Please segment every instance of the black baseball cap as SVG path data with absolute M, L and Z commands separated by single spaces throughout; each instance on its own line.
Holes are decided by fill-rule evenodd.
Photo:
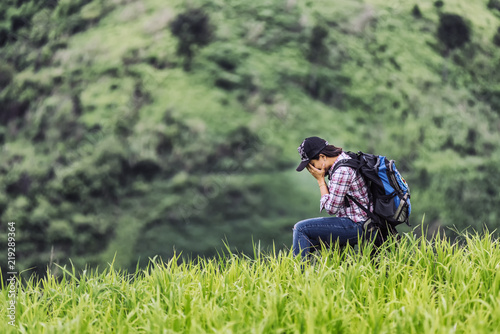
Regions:
M 329 145 L 327 141 L 321 138 L 317 137 L 307 137 L 301 144 L 298 148 L 298 151 L 301 157 L 301 162 L 296 169 L 297 171 L 301 171 L 309 164 L 310 160 L 320 153 L 325 147 Z

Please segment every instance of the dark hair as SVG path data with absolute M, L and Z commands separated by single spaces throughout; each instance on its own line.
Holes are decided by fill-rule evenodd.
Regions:
M 319 155 L 322 154 L 328 157 L 335 157 L 341 154 L 343 151 L 341 147 L 337 147 L 333 145 L 327 145 L 324 149 L 320 151 L 317 155 L 310 159 L 311 160 L 319 159 Z

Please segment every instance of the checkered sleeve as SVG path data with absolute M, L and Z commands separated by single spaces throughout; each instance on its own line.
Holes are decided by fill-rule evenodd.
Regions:
M 340 209 L 344 207 L 345 196 L 348 191 L 352 181 L 355 175 L 355 171 L 351 168 L 347 167 L 339 167 L 335 172 L 330 181 L 329 186 L 329 194 L 323 195 L 320 201 L 320 212 L 326 210 L 329 214 L 333 215 L 337 215 Z

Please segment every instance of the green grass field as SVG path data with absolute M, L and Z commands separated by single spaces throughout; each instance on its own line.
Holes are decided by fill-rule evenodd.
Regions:
M 500 330 L 500 243 L 487 233 L 483 235 L 464 234 L 456 244 L 439 238 L 429 241 L 405 235 L 397 248 L 393 243 L 386 246 L 374 261 L 364 252 L 351 248 L 332 251 L 324 250 L 304 265 L 288 252 L 259 251 L 258 246 L 252 257 L 221 252 L 218 258 L 178 262 L 175 257 L 167 262 L 153 260 L 147 269 L 130 274 L 114 269 L 112 265 L 105 269 L 80 272 L 64 269 L 58 280 L 51 276 L 38 282 L 32 278 L 23 282 L 17 293 L 16 327 L 9 326 L 4 305 L 8 305 L 8 289 L 4 281 L 0 300 L 3 316 L 0 331 L 5 333 L 99 333 L 496 333 Z

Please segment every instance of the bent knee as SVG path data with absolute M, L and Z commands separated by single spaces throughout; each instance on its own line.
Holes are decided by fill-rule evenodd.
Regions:
M 306 224 L 306 222 L 309 220 L 307 219 L 305 220 L 303 220 L 296 223 L 293 228 L 294 230 L 298 230 L 299 231 L 303 229 Z

